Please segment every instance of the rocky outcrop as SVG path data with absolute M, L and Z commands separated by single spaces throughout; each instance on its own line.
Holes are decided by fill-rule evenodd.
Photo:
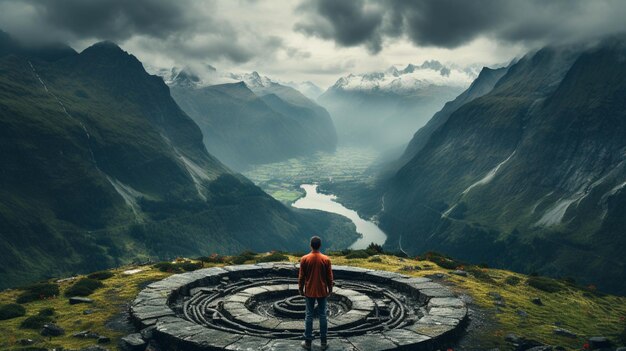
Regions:
M 296 281 L 297 267 L 290 263 L 264 263 L 255 265 L 228 266 L 223 268 L 210 268 L 173 276 L 151 284 L 138 295 L 130 309 L 131 315 L 139 329 L 152 328 L 147 332 L 126 337 L 138 342 L 141 335 L 156 341 L 165 348 L 190 350 L 245 349 L 252 347 L 261 350 L 294 350 L 299 348 L 300 341 L 293 339 L 302 334 L 303 323 L 255 313 L 249 306 L 260 303 L 268 296 L 288 296 L 297 295 Z M 467 319 L 467 306 L 447 288 L 426 278 L 414 278 L 391 272 L 378 271 L 346 266 L 334 266 L 333 271 L 337 283 L 336 302 L 346 304 L 347 310 L 336 316 L 331 314 L 330 345 L 345 350 L 380 350 L 430 348 L 447 344 L 455 339 Z M 385 290 L 375 288 L 369 293 L 362 294 L 348 288 L 361 282 L 382 287 L 387 286 L 404 294 L 402 300 L 410 299 L 423 306 L 418 315 L 411 314 L 394 295 L 389 295 L 387 304 L 398 304 L 388 320 L 376 321 L 374 310 L 376 305 L 370 300 Z M 213 306 L 209 296 L 219 299 L 216 312 L 211 307 L 209 311 L 214 317 L 208 319 L 201 315 L 207 312 L 206 308 L 194 309 L 194 303 L 202 306 Z M 231 326 L 228 331 L 220 330 L 220 319 L 228 319 Z M 228 290 L 229 294 L 211 295 L 218 286 Z M 384 328 L 375 328 L 376 323 L 390 323 Z M 369 332 L 359 331 L 359 327 L 368 327 Z M 288 338 L 291 334 L 298 335 L 293 338 Z

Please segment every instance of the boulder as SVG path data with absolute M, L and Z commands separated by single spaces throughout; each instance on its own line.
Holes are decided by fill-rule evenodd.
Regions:
M 588 342 L 591 349 L 596 349 L 607 348 L 611 347 L 611 342 L 608 338 L 600 336 L 595 336 L 597 337 L 593 337 L 589 338 Z
M 452 274 L 464 277 L 467 277 L 468 275 L 468 273 L 466 271 L 462 270 L 455 270 L 451 272 Z
M 505 335 L 505 341 L 512 343 L 517 343 L 520 339 L 520 337 L 513 333 L 512 333 Z
M 435 274 L 426 275 L 427 278 L 438 280 L 436 279 L 444 279 L 445 277 L 446 276 L 442 273 L 433 273 Z
M 526 311 L 522 310 L 517 310 L 516 312 L 519 316 L 524 318 L 528 317 L 528 313 Z
M 89 333 L 89 331 L 78 331 L 80 332 L 73 333 L 72 336 L 78 338 L 85 338 L 87 333 Z
M 74 296 L 75 297 L 70 297 L 69 300 L 70 305 L 78 304 L 82 303 L 86 303 L 90 304 L 94 302 L 92 299 L 86 297 Z
M 558 335 L 570 338 L 576 338 L 577 336 L 576 334 L 568 330 L 560 328 L 557 328 L 552 332 L 556 335 Z
M 544 347 L 546 346 L 537 341 L 517 336 L 516 334 L 511 333 L 505 336 L 505 340 L 510 343 L 514 346 L 515 350 L 527 350 L 536 347 Z
M 156 326 L 150 326 L 141 330 L 140 333 L 141 335 L 144 340 L 148 340 L 153 338 L 154 331 L 156 328 Z
M 493 292 L 489 292 L 486 294 L 494 300 L 504 300 L 502 296 L 497 292 L 495 292 L 491 291 Z
M 98 345 L 93 345 L 95 346 L 91 346 L 81 349 L 79 350 L 81 351 L 109 351 L 109 349 L 103 347 Z
M 494 300 L 494 305 L 498 307 L 506 307 L 506 303 L 502 300 L 496 300 L 495 302 Z
M 52 337 L 59 336 L 65 334 L 65 330 L 62 328 L 54 324 L 45 324 L 43 328 L 40 333 L 43 336 L 48 336 Z
M 111 339 L 109 337 L 105 336 L 99 336 L 97 340 L 97 343 L 100 344 L 106 344 L 110 343 Z
M 27 346 L 31 345 L 35 343 L 35 341 L 31 339 L 21 339 L 17 341 L 19 342 L 18 343 L 23 346 Z
M 124 337 L 120 341 L 120 349 L 126 351 L 143 351 L 147 345 L 146 341 L 142 339 L 141 334 L 137 333 L 133 333 L 135 334 L 130 334 Z

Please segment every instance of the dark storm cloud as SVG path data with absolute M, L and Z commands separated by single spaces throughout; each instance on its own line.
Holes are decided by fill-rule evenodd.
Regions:
M 527 1 L 511 0 L 391 0 L 382 2 L 371 0 L 311 0 L 300 6 L 299 11 L 305 15 L 304 19 L 295 25 L 295 29 L 309 35 L 332 40 L 342 46 L 364 45 L 372 52 L 381 51 L 383 39 L 405 36 L 418 46 L 432 46 L 450 48 L 458 47 L 480 36 L 511 42 L 534 43 L 545 43 L 583 39 L 618 32 L 626 31 L 626 2 L 617 0 L 531 0 Z
M 304 3 L 300 8 L 301 11 L 319 14 L 319 16 L 311 18 L 310 22 L 297 24 L 295 29 L 311 35 L 316 35 L 326 39 L 333 39 L 343 46 L 351 46 L 366 43 L 372 52 L 381 50 L 381 39 L 380 34 L 377 29 L 381 26 L 383 15 L 379 9 L 370 7 L 362 0 L 348 1 L 321 0 Z
M 19 11 L 19 16 L 14 19 L 28 25 L 54 29 L 76 38 L 104 38 L 114 40 L 123 40 L 137 34 L 163 38 L 173 33 L 187 30 L 196 23 L 190 20 L 194 15 L 189 1 L 149 0 L 15 0 L 1 0 L 2 5 Z
M 227 59 L 234 62 L 246 62 L 257 54 L 266 54 L 281 47 L 282 43 L 277 37 L 262 37 L 257 40 L 264 47 L 258 48 L 242 42 L 241 35 L 225 17 L 216 12 L 214 1 L 206 0 L 0 0 L 0 26 L 5 30 L 25 41 L 61 41 L 65 42 L 110 40 L 120 43 L 130 40 L 135 40 L 135 44 L 144 47 L 147 51 L 162 50 L 172 51 L 172 56 L 187 57 L 201 57 L 205 59 Z M 142 42 L 137 42 L 136 38 L 142 38 Z
M 187 19 L 188 15 L 186 10 L 184 1 L 152 0 L 92 0 L 88 1 L 82 0 L 48 0 L 46 1 L 30 1 L 40 13 L 42 18 L 52 25 L 69 31 L 77 36 L 82 36 L 107 38 L 115 40 L 121 40 L 129 38 L 132 34 L 143 34 L 158 37 L 165 37 L 174 32 L 187 29 L 188 24 Z

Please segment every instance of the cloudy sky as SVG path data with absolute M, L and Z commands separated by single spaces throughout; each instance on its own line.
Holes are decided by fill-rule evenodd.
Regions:
M 63 41 L 80 51 L 98 40 L 113 40 L 147 64 L 155 67 L 188 66 L 200 69 L 208 63 L 222 71 L 241 73 L 256 70 L 265 75 L 285 81 L 310 80 L 325 88 L 342 75 L 384 70 L 392 65 L 420 64 L 424 61 L 434 59 L 459 66 L 501 64 L 543 45 L 595 39 L 602 36 L 626 31 L 626 1 L 616 0 L 385 0 L 76 0 L 0 0 L 0 29 L 27 41 Z

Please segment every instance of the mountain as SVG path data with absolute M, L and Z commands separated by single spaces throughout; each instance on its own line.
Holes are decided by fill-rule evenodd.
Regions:
M 328 110 L 333 117 L 340 138 L 344 143 L 387 148 L 392 148 L 404 145 L 410 140 L 412 133 L 427 122 L 431 116 L 443 106 L 445 102 L 453 99 L 469 86 L 475 76 L 473 72 L 447 67 L 436 61 L 426 61 L 421 66 L 409 65 L 402 70 L 392 67 L 383 72 L 376 72 L 360 75 L 351 74 L 340 79 L 318 98 L 318 102 Z
M 291 87 L 297 90 L 310 99 L 314 101 L 324 92 L 321 88 L 314 83 L 309 81 L 301 82 L 297 82 L 291 81 L 283 84 L 290 87 Z
M 311 232 L 329 232 L 330 245 L 334 234 L 355 236 L 352 228 L 339 219 L 314 213 L 293 212 L 263 192 L 242 176 L 234 173 L 205 150 L 200 129 L 176 104 L 162 78 L 148 74 L 137 59 L 109 41 L 90 46 L 79 54 L 67 50 L 65 56 L 50 61 L 49 51 L 27 51 L 18 45 L 16 50 L 5 50 L 0 58 L 0 185 L 0 288 L 67 273 L 94 270 L 138 259 L 219 252 L 235 252 L 250 248 L 257 250 L 281 250 L 305 247 Z
M 442 109 L 433 115 L 433 116 L 426 124 L 416 132 L 406 148 L 400 160 L 401 164 L 405 163 L 418 153 L 424 146 L 429 139 L 433 132 L 446 123 L 451 114 L 460 107 L 469 102 L 490 92 L 502 76 L 507 72 L 507 68 L 492 69 L 485 66 L 476 79 L 472 83 L 469 88 L 453 100 L 446 103 Z
M 54 61 L 61 58 L 76 55 L 77 53 L 73 48 L 61 43 L 46 43 L 34 46 L 30 45 L 30 46 L 24 44 L 17 41 L 7 33 L 1 30 L 0 31 L 0 57 L 11 54 L 19 55 L 23 57 L 49 61 Z
M 197 76 L 182 70 L 169 82 L 172 95 L 177 102 L 202 129 L 205 145 L 209 151 L 235 169 L 243 169 L 252 164 L 275 162 L 320 151 L 334 151 L 337 143 L 337 138 L 333 123 L 327 111 L 294 89 L 274 82 L 255 73 L 232 77 L 240 82 L 235 83 L 205 86 Z
M 459 257 L 524 271 L 572 277 L 610 291 L 626 293 L 626 262 L 623 253 L 626 248 L 625 224 L 626 184 L 626 75 L 626 40 L 612 39 L 592 47 L 548 47 L 528 55 L 509 67 L 489 92 L 455 107 L 452 102 L 437 115 L 445 120 L 430 131 L 427 140 L 414 140 L 409 161 L 392 177 L 386 189 L 381 224 L 390 236 L 388 245 L 401 245 L 404 250 L 416 253 L 426 250 L 439 250 Z

